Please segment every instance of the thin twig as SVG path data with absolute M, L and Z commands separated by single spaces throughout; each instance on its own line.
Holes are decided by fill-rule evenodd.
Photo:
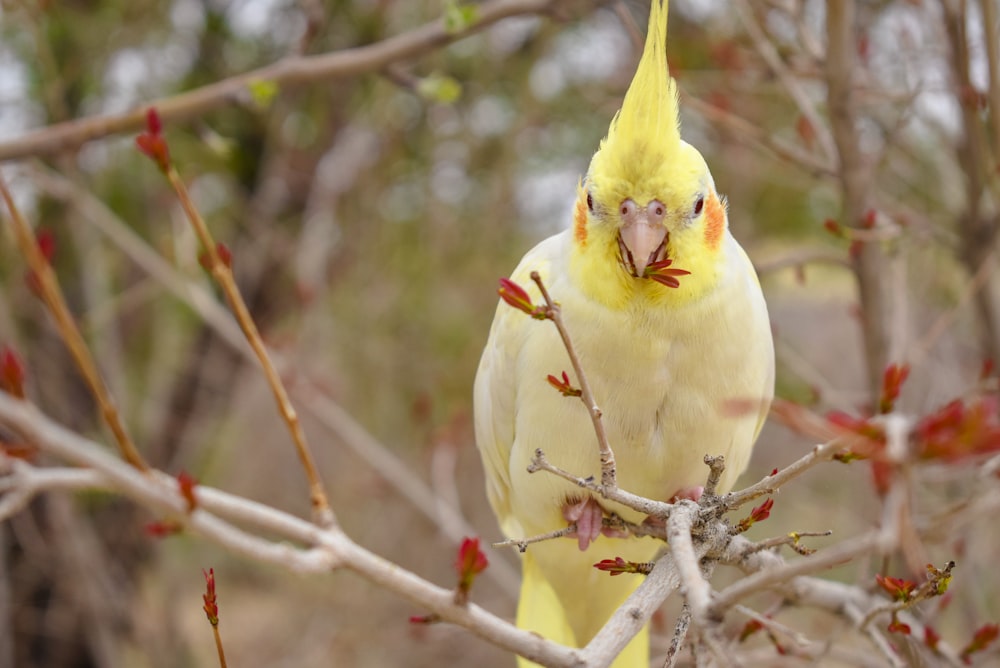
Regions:
M 827 549 L 810 557 L 784 564 L 779 568 L 773 568 L 756 572 L 717 593 L 711 603 L 711 617 L 720 617 L 726 610 L 745 598 L 755 593 L 769 589 L 778 584 L 791 581 L 794 577 L 822 571 L 847 562 L 864 554 L 880 550 L 886 547 L 881 531 L 873 530 L 867 533 Z M 738 564 L 750 557 L 763 555 L 768 553 L 760 553 L 749 555 L 745 551 L 735 553 L 732 558 L 723 558 L 724 562 Z M 738 550 L 742 542 L 734 539 L 731 546 Z
M 217 624 L 212 625 L 214 638 L 215 640 L 220 668 L 227 668 L 226 660 L 223 646 L 220 632 Z
M 685 602 L 679 615 L 676 622 L 674 631 L 664 664 L 664 668 L 673 668 L 680 657 L 691 621 L 691 610 L 689 605 Z
M 990 110 L 988 116 L 992 122 L 992 150 L 995 167 L 1000 171 L 1000 19 L 996 5 L 992 0 L 980 0 L 979 4 L 981 12 L 988 71 L 988 95 Z
M 684 105 L 717 126 L 727 129 L 736 141 L 764 149 L 780 159 L 806 170 L 810 173 L 819 176 L 835 176 L 836 169 L 832 162 L 807 152 L 795 145 L 776 136 L 759 125 L 751 122 L 725 109 L 690 94 L 686 94 L 683 87 L 679 87 Z
M 101 416 L 110 429 L 124 459 L 133 466 L 146 472 L 150 469 L 140 454 L 129 435 L 112 396 L 67 304 L 54 271 L 39 247 L 33 230 L 20 213 L 4 179 L 0 175 L 0 194 L 6 204 L 21 254 L 25 259 L 43 301 L 53 318 L 61 338 L 69 350 L 88 387 L 98 404 Z
M 826 264 L 845 269 L 850 269 L 850 263 L 843 252 L 833 252 L 826 250 L 806 249 L 790 253 L 769 261 L 755 263 L 755 269 L 758 276 L 762 276 L 777 272 L 787 268 L 804 269 L 805 265 L 816 264 Z
M 869 610 L 859 624 L 859 628 L 863 629 L 879 615 L 887 613 L 897 613 L 911 608 L 921 601 L 941 595 L 947 588 L 947 583 L 956 564 L 951 560 L 940 570 L 928 564 L 927 569 L 930 575 L 928 579 L 917 587 L 905 600 L 892 602 Z
M 556 327 L 569 357 L 581 389 L 581 399 L 588 410 L 598 442 L 601 466 L 601 482 L 604 487 L 610 489 L 617 489 L 616 466 L 615 457 L 604 428 L 601 411 L 592 393 L 590 386 L 561 315 L 561 308 L 550 296 L 538 272 L 532 271 L 530 277 L 538 287 L 546 304 L 546 314 Z
M 832 530 L 825 531 L 809 532 L 794 532 L 781 536 L 777 536 L 757 542 L 747 554 L 783 546 L 788 546 L 802 556 L 808 556 L 816 551 L 800 545 L 800 539 L 804 537 L 826 537 L 833 534 Z
M 182 274 L 93 195 L 62 175 L 36 165 L 31 174 L 32 180 L 50 195 L 66 202 L 81 213 L 142 270 L 181 302 L 193 310 L 220 339 L 247 361 L 256 362 L 256 357 L 231 313 L 205 285 Z M 291 393 L 307 413 L 313 417 L 396 489 L 400 495 L 439 526 L 442 532 L 455 542 L 476 533 L 456 508 L 440 502 L 429 487 L 392 453 L 386 445 L 376 439 L 341 406 L 328 397 L 324 389 L 311 382 L 298 382 L 291 389 Z M 508 562 L 495 561 L 485 575 L 496 579 L 506 591 L 516 591 L 518 575 Z M 295 370 L 279 358 L 274 361 L 282 374 Z
M 4 478 L 6 486 L 0 493 L 11 494 L 36 473 L 47 478 L 45 484 L 34 485 L 39 492 L 48 487 L 78 490 L 95 482 L 95 488 L 112 490 L 155 512 L 178 516 L 188 528 L 236 554 L 240 554 L 296 572 L 323 573 L 343 566 L 460 626 L 492 642 L 549 666 L 607 665 L 620 650 L 678 584 L 672 555 L 663 556 L 646 579 L 584 650 L 560 648 L 534 634 L 519 630 L 473 605 L 458 610 L 452 603 L 453 591 L 430 584 L 356 545 L 338 529 L 324 530 L 304 520 L 256 502 L 201 485 L 195 489 L 199 507 L 189 515 L 175 479 L 158 472 L 152 478 L 132 468 L 100 446 L 52 422 L 27 403 L 0 392 L 0 421 L 53 457 L 91 470 L 83 472 L 64 470 L 38 470 L 25 463 L 16 476 Z M 713 552 L 712 558 L 754 574 L 715 595 L 710 611 L 717 609 L 720 614 L 740 599 L 757 591 L 778 590 L 791 605 L 821 609 L 859 624 L 867 611 L 885 603 L 857 586 L 803 576 L 867 552 L 891 549 L 883 530 L 874 530 L 806 559 L 788 563 L 772 551 L 752 553 L 753 543 L 740 536 L 726 537 L 724 553 Z M 987 516 L 1000 508 L 1000 494 L 993 493 L 988 502 L 971 506 L 965 515 Z M 268 541 L 234 526 L 219 516 L 279 537 L 280 542 Z M 947 666 L 960 666 L 956 652 L 943 641 L 937 646 Z M 899 620 L 911 626 L 918 638 L 924 626 L 903 610 Z M 880 634 L 872 632 L 870 637 L 882 653 L 888 646 Z M 706 544 L 719 546 L 718 537 L 704 531 Z M 934 523 L 920 528 L 922 532 L 936 530 Z M 313 546 L 299 549 L 288 542 Z
M 316 521 L 323 527 L 331 526 L 336 522 L 298 415 L 292 404 L 280 375 L 269 354 L 235 280 L 231 266 L 220 257 L 218 246 L 207 225 L 191 199 L 188 190 L 172 163 L 166 171 L 166 175 L 199 239 L 208 258 L 209 271 L 222 289 L 242 330 L 259 361 L 268 384 L 272 390 L 280 413 L 290 432 L 299 458 L 307 477 L 310 490 L 311 505 Z
M 552 473 L 582 488 L 590 490 L 601 495 L 606 499 L 617 502 L 639 512 L 658 518 L 666 518 L 674 505 L 668 503 L 645 498 L 623 490 L 615 486 L 609 487 L 597 482 L 591 477 L 581 478 L 554 465 L 549 462 L 541 449 L 536 449 L 535 456 L 531 461 L 528 471 L 533 472 L 541 470 Z
M 734 4 L 735 11 L 746 28 L 756 50 L 771 70 L 776 75 L 803 116 L 807 120 L 814 130 L 826 162 L 832 162 L 836 153 L 833 139 L 805 91 L 798 81 L 789 70 L 774 45 L 767 37 L 752 10 L 747 0 L 740 0 Z
M 138 471 L 107 453 L 104 448 L 53 422 L 28 403 L 0 392 L 0 418 L 46 452 L 66 461 L 98 471 L 115 491 L 156 512 L 178 517 L 187 528 L 232 552 L 294 572 L 323 574 L 339 568 L 351 570 L 365 579 L 437 614 L 443 620 L 457 624 L 498 646 L 549 666 L 571 668 L 583 665 L 579 650 L 564 647 L 521 629 L 473 604 L 457 607 L 453 602 L 453 590 L 437 586 L 356 544 L 338 527 L 323 529 L 276 509 L 267 508 L 257 525 L 270 524 L 282 527 L 297 539 L 306 538 L 310 547 L 301 548 L 289 544 L 286 540 L 274 541 L 251 534 L 221 519 L 208 509 L 208 499 L 214 503 L 224 499 L 233 513 L 255 514 L 261 505 L 234 495 L 198 486 L 196 493 L 202 505 L 188 514 L 187 503 L 174 482 L 169 485 Z
M 756 483 L 741 490 L 725 494 L 721 497 L 723 505 L 729 510 L 737 508 L 744 504 L 766 495 L 773 494 L 789 481 L 801 475 L 818 464 L 830 461 L 835 454 L 849 447 L 851 440 L 847 438 L 836 438 L 826 443 L 817 445 L 807 454 L 773 474 L 765 477 Z
M 520 553 L 524 553 L 527 549 L 528 545 L 558 538 L 569 536 L 575 533 L 578 525 L 574 522 L 563 528 L 542 534 L 535 535 L 524 539 L 510 539 L 490 544 L 493 548 L 511 547 L 516 547 Z

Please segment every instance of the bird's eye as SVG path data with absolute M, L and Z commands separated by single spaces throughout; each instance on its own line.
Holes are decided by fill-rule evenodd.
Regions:
M 700 196 L 697 200 L 694 207 L 694 216 L 700 215 L 703 209 L 704 205 L 704 197 Z
M 587 196 L 587 205 L 590 212 L 593 212 L 594 209 L 593 204 L 593 200 L 592 196 L 588 191 Z

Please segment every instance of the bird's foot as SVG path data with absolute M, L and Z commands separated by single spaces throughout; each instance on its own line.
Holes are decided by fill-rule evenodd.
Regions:
M 594 497 L 588 496 L 580 500 L 567 500 L 562 510 L 563 515 L 566 520 L 576 524 L 576 529 L 574 533 L 577 538 L 580 551 L 585 551 L 594 540 L 602 533 L 604 510 Z

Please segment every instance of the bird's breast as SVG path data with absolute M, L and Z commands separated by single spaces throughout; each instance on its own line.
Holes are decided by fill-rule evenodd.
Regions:
M 665 500 L 680 488 L 704 484 L 708 470 L 703 461 L 705 454 L 726 454 L 734 471 L 726 478 L 729 485 L 745 466 L 754 439 L 759 415 L 735 414 L 728 407 L 755 400 L 769 400 L 773 362 L 766 308 L 755 282 L 734 279 L 701 299 L 672 309 L 641 307 L 611 310 L 583 297 L 564 282 L 554 282 L 553 297 L 561 302 L 563 316 L 598 406 L 618 464 L 619 486 L 633 493 Z M 517 364 L 524 379 L 517 400 L 517 423 L 511 470 L 513 487 L 530 486 L 539 493 L 522 497 L 534 501 L 547 496 L 556 510 L 544 515 L 537 506 L 524 512 L 545 517 L 549 526 L 535 528 L 547 531 L 564 522 L 557 514 L 564 498 L 580 491 L 550 475 L 523 473 L 536 447 L 542 449 L 553 463 L 581 476 L 599 475 L 598 451 L 593 426 L 580 399 L 563 397 L 546 383 L 546 376 L 568 372 L 575 387 L 580 384 L 554 327 L 544 327 L 528 337 Z M 618 509 L 627 519 L 642 520 L 634 512 Z

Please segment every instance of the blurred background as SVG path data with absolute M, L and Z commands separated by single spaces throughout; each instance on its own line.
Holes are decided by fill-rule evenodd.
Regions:
M 265 338 L 281 358 L 339 519 L 356 542 L 437 583 L 450 587 L 455 546 L 466 530 L 491 541 L 502 538 L 487 505 L 471 428 L 471 384 L 496 303 L 495 285 L 532 245 L 568 225 L 575 190 L 632 77 L 648 3 L 566 0 L 545 14 L 504 19 L 469 37 L 381 71 L 295 88 L 260 86 L 192 121 L 165 125 L 172 155 L 218 239 L 231 247 L 237 278 Z M 719 190 L 728 196 L 731 227 L 760 271 L 777 339 L 779 396 L 823 411 L 870 411 L 878 371 L 890 360 L 914 365 L 902 399 L 905 410 L 918 415 L 976 388 L 983 362 L 998 355 L 993 245 L 1000 201 L 1000 91 L 995 0 L 891 0 L 856 4 L 846 57 L 852 116 L 837 126 L 838 90 L 831 87 L 826 3 L 818 0 L 673 0 L 668 50 L 682 93 L 682 133 L 705 154 Z M 307 578 L 238 558 L 194 537 L 152 538 L 143 528 L 156 518 L 121 498 L 97 493 L 43 496 L 0 526 L 0 666 L 215 666 L 213 640 L 201 608 L 202 568 L 215 568 L 223 636 L 231 666 L 513 666 L 511 657 L 457 628 L 408 624 L 424 612 L 347 572 Z M 91 142 L 75 151 L 6 163 L 3 169 L 27 215 L 57 239 L 53 263 L 137 442 L 153 465 L 306 516 L 306 481 L 262 377 L 196 305 L 217 292 L 199 266 L 197 243 L 165 182 L 128 134 Z M 371 44 L 439 18 L 475 20 L 475 4 L 436 0 L 71 0 L 7 0 L 0 5 L 0 146 L 35 128 L 86 116 L 115 113 L 303 53 L 322 53 Z M 102 442 L 109 439 L 45 312 L 24 284 L 25 266 L 5 225 L 0 236 L 0 339 L 26 356 L 32 398 L 53 418 Z M 865 464 L 832 463 L 781 490 L 770 520 L 753 528 L 754 537 L 833 528 L 812 547 L 834 544 L 878 523 L 880 507 Z M 934 623 L 959 648 L 980 624 L 1000 617 L 994 532 L 980 519 L 924 546 L 932 562 L 959 561 L 952 601 Z M 513 616 L 517 555 L 490 549 L 491 569 L 477 583 L 472 599 L 498 614 Z M 814 444 L 771 420 L 758 443 L 746 483 L 791 462 Z M 917 506 L 937 509 L 972 490 L 968 465 L 936 478 Z M 874 572 L 908 575 L 903 560 L 846 565 L 829 576 L 870 586 Z M 831 620 L 793 612 L 787 617 L 806 633 L 830 636 Z M 667 605 L 653 646 L 665 651 L 675 608 Z M 764 662 L 780 660 L 765 638 L 752 639 Z M 841 167 L 861 165 L 861 195 Z M 719 571 L 719 586 L 736 575 Z

